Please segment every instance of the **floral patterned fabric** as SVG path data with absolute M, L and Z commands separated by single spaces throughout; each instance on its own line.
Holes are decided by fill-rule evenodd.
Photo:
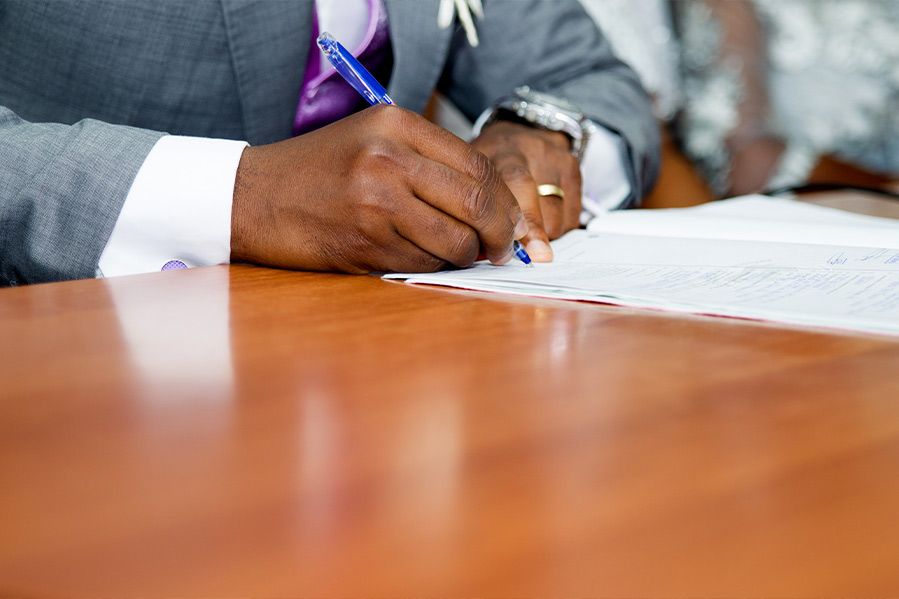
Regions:
M 739 145 L 765 135 L 776 135 L 788 143 L 771 185 L 802 183 L 821 154 L 833 154 L 873 171 L 899 174 L 899 2 L 892 0 L 682 0 L 673 3 L 682 46 L 684 110 L 679 128 L 688 154 L 699 165 L 717 192 L 727 191 L 730 172 L 730 152 Z

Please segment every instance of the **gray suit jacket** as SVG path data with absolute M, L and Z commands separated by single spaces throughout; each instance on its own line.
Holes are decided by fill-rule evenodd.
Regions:
M 311 35 L 312 0 L 94 0 L 88 1 L 0 0 L 0 285 L 94 276 L 96 267 L 136 172 L 162 133 L 241 139 L 260 145 L 289 137 Z M 440 89 L 471 118 L 521 84 L 569 98 L 600 123 L 621 134 L 628 146 L 632 180 L 638 198 L 654 177 L 657 165 L 657 135 L 647 99 L 632 71 L 613 56 L 608 45 L 576 0 L 485 0 L 486 18 L 479 23 L 480 47 L 470 48 L 460 30 L 440 30 L 437 25 L 438 0 L 386 0 L 395 61 L 388 91 L 399 105 L 421 112 L 434 89 Z

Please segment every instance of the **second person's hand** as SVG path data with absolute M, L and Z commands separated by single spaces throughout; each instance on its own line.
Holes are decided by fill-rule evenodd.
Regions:
M 515 196 L 531 229 L 523 241 L 532 260 L 543 262 L 551 261 L 553 256 L 549 241 L 557 238 L 566 232 L 578 227 L 581 209 L 581 175 L 578 160 L 572 155 L 570 141 L 564 134 L 535 128 L 508 121 L 496 121 L 486 127 L 472 145 L 491 159 L 499 175 Z M 541 195 L 537 188 L 544 186 L 562 189 L 562 195 Z

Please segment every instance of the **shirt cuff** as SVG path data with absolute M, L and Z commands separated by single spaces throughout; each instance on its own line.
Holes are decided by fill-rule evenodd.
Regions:
M 599 125 L 595 125 L 592 129 L 581 163 L 582 185 L 582 222 L 599 214 L 622 207 L 630 199 L 633 190 L 625 166 L 627 152 L 623 141 L 619 135 Z
M 155 145 L 145 160 L 133 182 L 113 231 L 99 260 L 98 276 L 115 276 L 159 271 L 168 261 L 177 260 L 189 267 L 229 263 L 230 257 L 231 214 L 234 185 L 240 158 L 247 143 L 242 141 L 164 135 Z

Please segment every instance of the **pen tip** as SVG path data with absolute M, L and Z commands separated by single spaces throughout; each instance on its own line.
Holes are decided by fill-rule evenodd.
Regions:
M 336 41 L 332 35 L 326 31 L 324 31 L 318 36 L 317 41 L 318 46 L 324 51 L 326 52 L 332 48 L 333 48 L 336 43 Z
M 520 242 L 514 239 L 513 244 L 513 251 L 516 256 L 526 265 L 531 265 L 532 260 Z

